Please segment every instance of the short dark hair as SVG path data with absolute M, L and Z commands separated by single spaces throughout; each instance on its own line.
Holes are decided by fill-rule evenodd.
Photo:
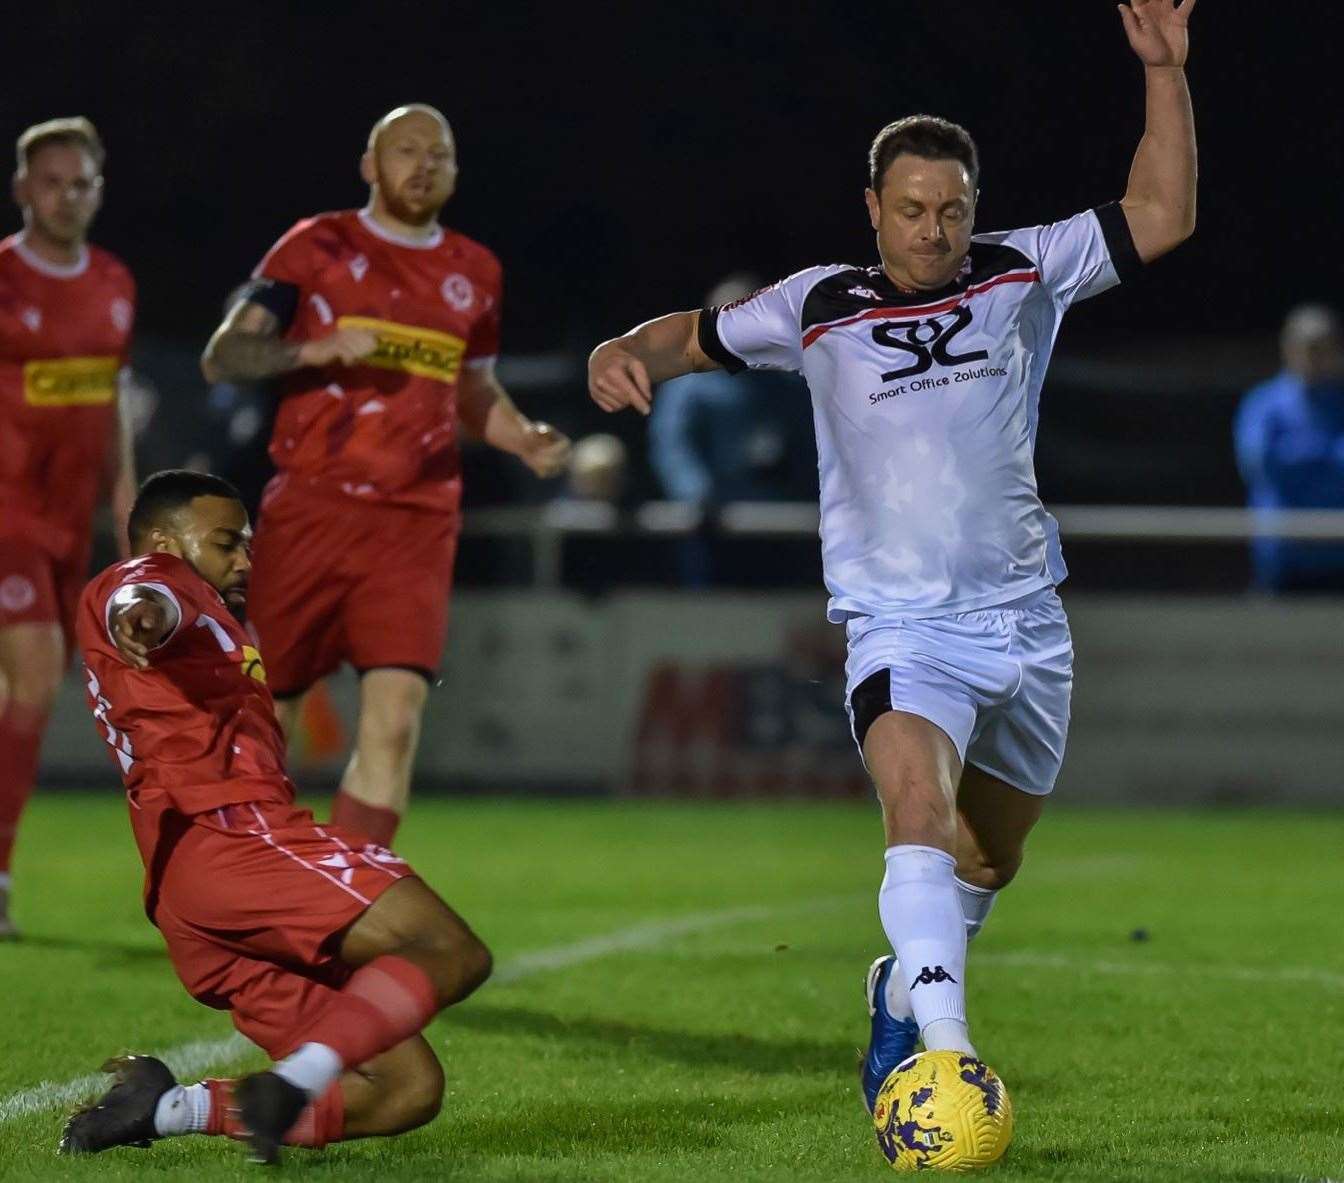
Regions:
M 105 150 L 95 127 L 91 121 L 81 116 L 52 119 L 29 127 L 19 137 L 16 144 L 17 165 L 20 174 L 26 171 L 34 156 L 42 147 L 55 144 L 80 147 L 90 155 L 100 173 L 105 161 Z
M 927 159 L 949 159 L 958 161 L 967 169 L 973 191 L 978 185 L 979 165 L 978 152 L 973 139 L 963 127 L 950 121 L 930 115 L 911 115 L 890 123 L 878 132 L 872 143 L 869 154 L 869 178 L 871 189 L 880 193 L 881 183 L 890 164 L 901 154 L 908 154 Z
M 162 470 L 151 475 L 141 484 L 129 517 L 127 530 L 130 543 L 133 550 L 155 525 L 159 524 L 165 515 L 188 505 L 197 497 L 214 496 L 242 501 L 238 491 L 231 483 L 215 475 L 185 469 Z

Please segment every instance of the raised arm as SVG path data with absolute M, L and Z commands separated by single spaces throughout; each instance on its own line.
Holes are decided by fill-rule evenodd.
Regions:
M 632 406 L 646 416 L 652 411 L 652 385 L 684 374 L 718 368 L 718 364 L 705 354 L 698 343 L 699 312 L 680 312 L 646 322 L 622 336 L 602 343 L 590 354 L 589 365 L 590 396 L 603 410 L 611 412 Z
M 1118 7 L 1130 44 L 1145 67 L 1146 103 L 1145 129 L 1134 158 L 1122 205 L 1138 254 L 1145 263 L 1162 256 L 1190 236 L 1195 226 L 1197 163 L 1193 114 L 1184 68 L 1188 50 L 1188 20 L 1197 0 L 1184 0 L 1178 6 L 1174 0 L 1133 0 Z
M 181 622 L 179 609 L 172 599 L 152 587 L 140 583 L 120 587 L 110 598 L 108 610 L 108 630 L 111 638 L 128 663 L 138 669 L 145 670 L 149 666 L 148 653 L 169 640 Z
M 202 373 L 208 382 L 247 382 L 258 381 L 300 368 L 333 364 L 353 365 L 377 349 L 377 338 L 371 331 L 361 328 L 340 328 L 327 336 L 302 342 L 282 340 L 280 320 L 269 308 L 246 299 L 236 304 L 208 342 L 201 360 Z

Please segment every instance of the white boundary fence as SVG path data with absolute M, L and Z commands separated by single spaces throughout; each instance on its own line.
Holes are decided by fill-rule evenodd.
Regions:
M 1344 542 L 1344 510 L 1267 511 L 1230 507 L 1114 506 L 1066 505 L 1051 507 L 1065 540 L 1225 545 L 1265 537 L 1321 542 Z M 568 537 L 604 537 L 626 535 L 682 537 L 694 534 L 705 525 L 705 511 L 697 505 L 677 502 L 649 502 L 627 515 L 604 503 L 559 501 L 540 507 L 512 507 L 477 510 L 467 518 L 465 531 L 469 536 L 529 539 L 534 560 L 533 583 L 539 587 L 560 587 L 564 544 Z M 816 504 L 755 502 L 724 505 L 717 514 L 716 530 L 723 535 L 741 537 L 816 538 L 820 519 Z
M 472 534 L 532 539 L 537 581 L 527 590 L 463 591 L 456 596 L 442 683 L 431 697 L 419 767 L 420 784 L 499 791 L 562 788 L 581 792 L 712 796 L 866 796 L 868 789 L 842 714 L 844 630 L 824 623 L 824 597 L 818 592 L 616 591 L 595 600 L 558 588 L 564 540 L 573 535 L 686 534 L 700 527 L 696 508 L 655 503 L 622 520 L 605 505 L 559 504 L 547 508 L 477 512 L 468 524 Z M 1070 591 L 1063 591 L 1074 630 L 1077 678 L 1069 750 L 1059 790 L 1060 799 L 1090 802 L 1264 802 L 1337 805 L 1344 800 L 1344 599 L 1104 595 Z M 1259 514 L 1241 510 L 1070 506 L 1056 511 L 1066 538 L 1221 545 L 1270 532 L 1297 538 L 1344 541 L 1344 513 Z M 117 789 L 73 674 L 63 692 L 45 749 L 47 778 Z M 808 537 L 816 532 L 815 506 L 743 505 L 724 507 L 718 525 L 725 535 Z M 341 757 L 298 771 L 301 784 L 339 775 Z M 333 682 L 333 697 L 348 718 L 356 689 L 349 675 Z

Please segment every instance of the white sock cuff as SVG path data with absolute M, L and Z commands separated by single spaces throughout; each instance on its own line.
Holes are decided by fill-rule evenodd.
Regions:
M 968 941 L 978 934 L 992 909 L 998 890 L 979 887 L 968 883 L 957 877 L 955 883 L 959 902 L 965 922 Z
M 998 889 L 984 888 L 968 883 L 957 876 L 956 881 L 958 889 L 974 895 L 987 896 L 991 898 L 996 895 Z
M 888 860 L 895 856 L 920 854 L 926 856 L 931 856 L 938 861 L 951 863 L 955 869 L 955 860 L 951 854 L 938 848 L 915 844 L 898 844 L 886 848 L 884 852 L 884 859 Z
M 888 847 L 884 853 L 886 872 L 885 882 L 934 881 L 953 880 L 956 864 L 953 856 L 942 850 L 927 846 L 909 844 Z
M 200 1132 L 207 1130 L 211 1102 L 208 1087 L 203 1082 L 187 1086 L 176 1085 L 165 1092 L 157 1103 L 154 1122 L 156 1133 L 162 1137 Z
M 344 1066 L 338 1054 L 326 1045 L 309 1041 L 272 1069 L 274 1073 L 302 1090 L 314 1101 L 342 1074 Z

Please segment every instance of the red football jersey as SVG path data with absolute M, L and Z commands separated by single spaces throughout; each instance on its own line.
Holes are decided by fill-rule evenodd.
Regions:
M 259 654 L 218 593 L 186 561 L 160 552 L 117 563 L 103 571 L 84 589 L 76 629 L 85 665 L 87 689 L 96 724 L 122 769 L 138 844 L 147 869 L 152 866 L 165 812 L 194 816 L 230 804 L 254 801 L 293 801 L 294 787 L 285 772 L 285 739 L 278 723 Z M 149 669 L 139 671 L 127 662 L 110 638 L 107 622 L 110 597 L 118 588 L 134 584 L 147 584 L 177 603 L 181 620 L 170 639 L 151 653 Z
M 457 383 L 462 366 L 489 365 L 499 347 L 501 268 L 494 254 L 470 238 L 441 227 L 425 242 L 401 238 L 380 227 L 366 211 L 341 211 L 302 220 L 275 245 L 256 269 L 248 298 L 275 311 L 293 342 L 324 336 L 341 326 L 362 326 L 377 333 L 378 350 L 358 366 L 300 370 L 287 375 L 269 452 L 281 475 L 279 487 L 295 482 L 306 488 L 457 513 L 461 493 L 456 404 Z
M 89 246 L 80 262 L 65 269 L 46 262 L 25 247 L 21 233 L 0 241 L 0 532 L 22 534 L 63 559 L 77 558 L 88 544 L 92 518 L 107 471 L 109 444 L 116 424 L 118 372 L 127 361 L 135 308 L 135 286 L 129 270 L 109 252 Z

